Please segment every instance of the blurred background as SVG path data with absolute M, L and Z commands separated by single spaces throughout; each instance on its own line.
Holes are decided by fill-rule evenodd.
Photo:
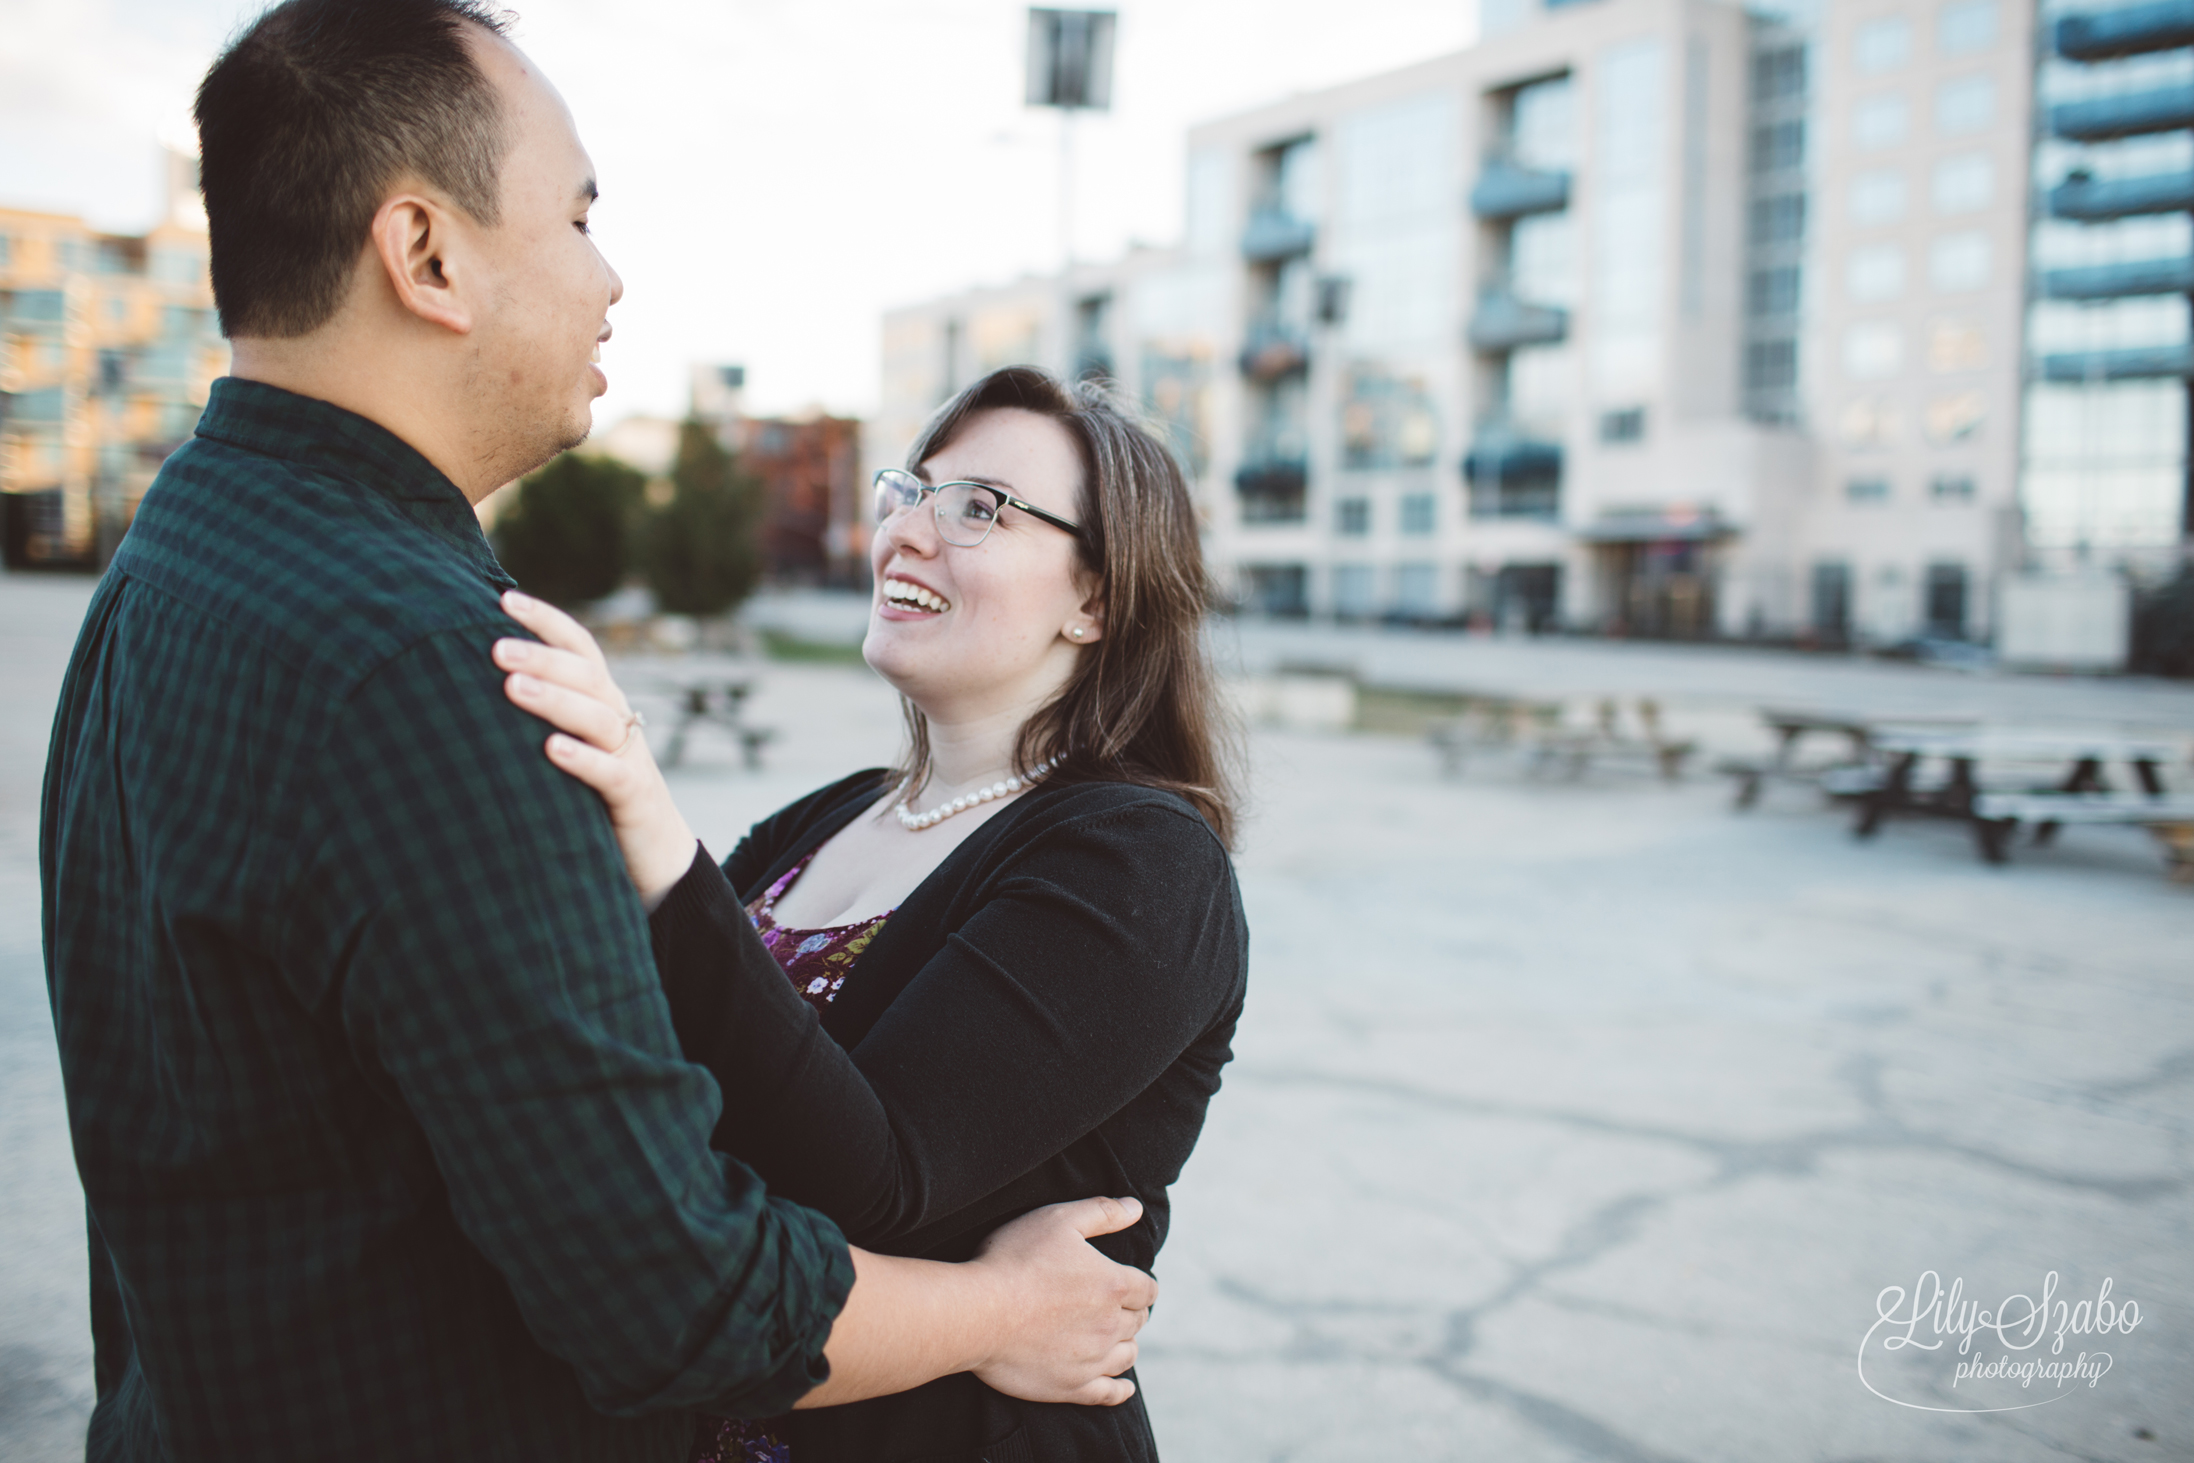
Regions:
M 986 371 L 1018 362 L 1108 383 L 1164 431 L 1189 475 L 1223 594 L 1211 639 L 1249 732 L 1255 809 L 1240 860 L 1257 953 L 1239 1056 L 1181 1189 L 1143 1376 L 1162 1444 L 1175 1460 L 2194 1458 L 2194 1207 L 2187 1204 L 2194 1062 L 2194 455 L 2194 3 L 1982 0 L 1189 0 L 1065 11 L 969 0 L 611 4 L 538 0 L 514 33 L 569 99 L 602 181 L 593 231 L 626 282 L 591 441 L 482 505 L 500 555 L 523 584 L 584 614 L 613 650 L 695 824 L 714 847 L 800 792 L 896 752 L 897 703 L 862 665 L 871 474 L 900 461 L 929 412 Z M 53 694 L 92 583 L 228 359 L 211 310 L 188 100 L 211 56 L 258 7 L 229 0 L 0 0 L 0 682 L 0 1235 L 0 1456 L 77 1457 L 90 1392 L 80 1215 L 39 975 L 34 811 Z M 1862 1351 L 1879 1292 L 1931 1269 L 1985 1295 L 2112 1282 L 2144 1310 L 2103 1380 L 2026 1411 L 1977 1411 L 1941 1365 Z

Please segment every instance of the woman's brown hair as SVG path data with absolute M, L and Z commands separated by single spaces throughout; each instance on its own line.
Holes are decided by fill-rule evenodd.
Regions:
M 990 373 L 958 394 L 933 417 L 907 455 L 911 471 L 942 450 L 979 413 L 1011 407 L 1058 421 L 1075 442 L 1082 466 L 1079 565 L 1095 580 L 1103 608 L 1104 635 L 1083 649 L 1067 685 L 1023 724 L 1014 758 L 1018 774 L 1057 756 L 1049 781 L 1121 781 L 1169 791 L 1190 802 L 1229 848 L 1234 844 L 1238 809 L 1236 732 L 1218 690 L 1201 628 L 1213 596 L 1193 506 L 1179 466 L 1169 449 L 1104 387 L 1090 381 L 1069 385 L 1033 367 L 1013 366 Z M 902 697 L 911 743 L 901 774 L 917 788 L 930 768 L 927 717 Z

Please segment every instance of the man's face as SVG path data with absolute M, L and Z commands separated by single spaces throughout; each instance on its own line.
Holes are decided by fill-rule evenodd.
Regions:
M 588 216 L 596 194 L 594 170 L 562 99 L 528 58 L 508 43 L 480 32 L 473 40 L 475 57 L 500 96 L 511 141 L 501 166 L 501 223 L 478 231 L 476 241 L 486 277 L 473 331 L 470 392 L 481 419 L 493 453 L 519 463 L 514 476 L 581 442 L 592 428 L 592 402 L 608 388 L 599 364 L 600 344 L 611 336 L 606 311 L 621 297 L 623 285 L 588 235 Z

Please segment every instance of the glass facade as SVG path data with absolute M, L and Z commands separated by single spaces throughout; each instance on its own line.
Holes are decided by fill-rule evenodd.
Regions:
M 2044 553 L 2160 548 L 2187 530 L 2189 377 L 2194 375 L 2194 339 L 2184 276 L 2194 267 L 2194 230 L 2173 186 L 2194 169 L 2194 132 L 2167 119 L 2125 121 L 2122 136 L 2105 136 L 2088 124 L 2095 109 L 2156 92 L 2194 87 L 2194 52 L 2157 36 L 2160 48 L 2089 61 L 2052 53 L 2065 16 L 2094 14 L 2098 6 L 2049 0 L 2042 7 L 2044 52 L 2035 71 L 2039 139 L 2034 149 L 2032 182 L 2037 201 L 2028 261 L 2038 285 L 2026 321 L 2029 379 L 2024 407 L 2020 497 L 2030 542 Z M 1930 260 L 1956 277 L 1986 274 L 1989 260 L 1956 255 Z M 1944 12 L 1944 36 L 1950 35 L 1951 13 L 1983 2 L 1965 0 Z M 1981 27 L 1977 12 L 1959 25 Z

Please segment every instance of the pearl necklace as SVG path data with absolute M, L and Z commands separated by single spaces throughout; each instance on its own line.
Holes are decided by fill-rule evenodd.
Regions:
M 894 812 L 902 826 L 910 831 L 920 831 L 962 811 L 1018 792 L 1033 785 L 1057 766 L 1060 759 L 1054 757 L 1033 768 L 1025 778 L 1015 775 L 957 798 L 926 813 L 916 814 L 911 810 L 903 784 L 901 797 Z

